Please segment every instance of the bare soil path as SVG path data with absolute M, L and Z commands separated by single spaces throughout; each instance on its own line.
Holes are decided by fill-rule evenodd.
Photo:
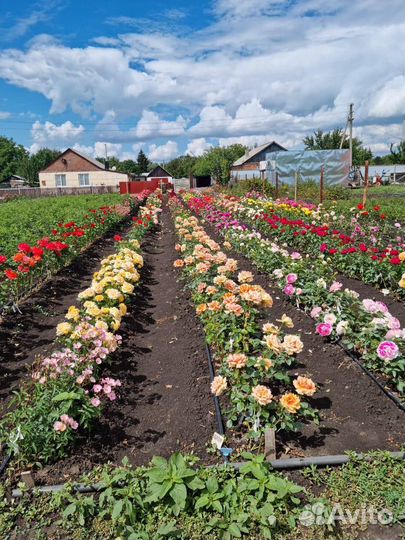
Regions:
M 188 295 L 179 279 L 179 272 L 172 266 L 176 258 L 174 226 L 167 207 L 163 208 L 161 229 L 150 234 L 143 246 L 144 265 L 141 284 L 120 330 L 123 340 L 122 345 L 112 356 L 112 361 L 105 374 L 122 380 L 118 401 L 110 403 L 95 429 L 89 436 L 83 436 L 70 456 L 56 464 L 45 468 L 41 473 L 42 481 L 49 483 L 64 481 L 90 469 L 96 464 L 110 462 L 119 463 L 125 455 L 133 465 L 147 464 L 154 455 L 170 456 L 174 451 L 193 452 L 207 461 L 211 461 L 206 452 L 206 443 L 210 441 L 215 427 L 214 408 L 209 386 L 209 377 L 204 338 Z

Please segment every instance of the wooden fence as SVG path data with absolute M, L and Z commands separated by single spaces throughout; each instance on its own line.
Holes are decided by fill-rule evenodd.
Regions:
M 37 187 L 7 188 L 0 188 L 0 201 L 21 197 L 35 198 L 44 197 L 54 197 L 64 195 L 75 195 L 96 194 L 119 193 L 119 189 L 118 186 L 90 186 L 88 187 L 75 187 L 41 188 Z

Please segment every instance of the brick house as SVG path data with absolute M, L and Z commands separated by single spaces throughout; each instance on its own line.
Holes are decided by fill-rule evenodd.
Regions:
M 272 142 L 264 144 L 250 150 L 243 156 L 234 162 L 231 168 L 231 180 L 235 181 L 256 178 L 261 178 L 261 171 L 265 171 L 266 154 L 273 152 L 286 151 L 288 150 L 273 140 Z
M 75 149 L 68 148 L 59 157 L 43 170 L 39 172 L 39 180 L 41 189 L 54 188 L 74 188 L 98 186 L 108 186 L 119 187 L 119 182 L 125 181 L 129 180 L 128 174 L 109 169 L 107 165 L 81 153 Z

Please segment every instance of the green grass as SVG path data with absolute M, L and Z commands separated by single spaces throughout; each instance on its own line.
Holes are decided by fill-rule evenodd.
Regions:
M 14 254 L 19 243 L 24 242 L 35 244 L 37 240 L 50 234 L 51 230 L 60 222 L 75 221 L 80 221 L 82 217 L 88 210 L 97 208 L 106 205 L 116 204 L 123 200 L 120 194 L 104 194 L 97 195 L 62 196 L 53 198 L 21 199 L 0 203 L 0 255 L 10 256 Z

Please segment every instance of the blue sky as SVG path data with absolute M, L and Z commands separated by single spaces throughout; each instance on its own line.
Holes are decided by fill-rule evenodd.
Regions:
M 403 136 L 405 97 L 404 60 L 404 6 L 402 0 L 390 0 L 390 10 L 385 3 L 373 0 L 259 0 L 163 1 L 116 0 L 112 2 L 65 0 L 34 2 L 14 0 L 0 13 L 0 134 L 12 137 L 32 151 L 44 146 L 62 149 L 70 145 L 92 155 L 101 155 L 107 142 L 109 154 L 123 158 L 135 158 L 141 146 L 153 160 L 164 161 L 186 152 L 197 155 L 213 145 L 241 142 L 250 146 L 275 139 L 288 148 L 299 148 L 303 137 L 318 128 L 329 129 L 344 125 L 349 103 L 355 104 L 355 133 L 376 153 L 384 153 Z

